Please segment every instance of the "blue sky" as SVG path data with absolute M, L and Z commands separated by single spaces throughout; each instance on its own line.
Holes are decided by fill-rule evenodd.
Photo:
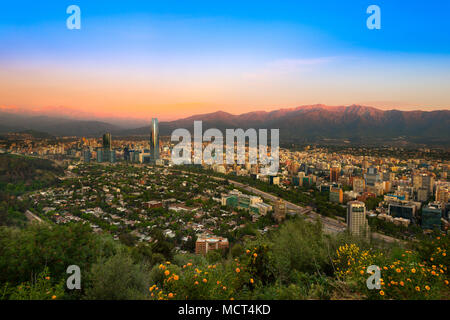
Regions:
M 198 105 L 199 112 L 203 108 L 227 108 L 231 111 L 278 108 L 313 103 L 339 104 L 371 103 L 379 107 L 399 107 L 446 108 L 450 106 L 449 86 L 450 60 L 450 1 L 362 1 L 201 1 L 100 1 L 16 1 L 2 4 L 0 14 L 0 83 L 11 86 L 0 91 L 6 97 L 0 105 L 26 107 L 66 106 L 71 108 L 104 110 L 105 106 L 94 93 L 110 96 L 123 87 L 122 95 L 135 97 L 130 101 L 140 113 L 147 108 L 152 111 L 184 105 Z M 66 8 L 72 4 L 80 5 L 82 17 L 82 30 L 66 30 Z M 381 9 L 381 30 L 366 29 L 367 7 L 376 3 Z M 27 99 L 22 98 L 21 90 L 40 91 Z M 120 105 L 113 105 L 111 110 L 120 111 Z M 69 87 L 77 84 L 81 85 L 78 90 Z M 152 94 L 145 94 L 145 86 Z

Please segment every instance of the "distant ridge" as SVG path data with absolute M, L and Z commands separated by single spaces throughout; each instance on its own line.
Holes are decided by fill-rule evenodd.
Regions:
M 57 117 L 21 115 L 7 112 L 0 112 L 0 134 L 3 134 L 13 132 L 19 132 L 34 131 L 46 133 L 57 136 L 95 136 L 100 135 L 107 131 L 112 132 L 117 132 L 124 129 L 115 125 L 100 121 L 74 120 L 66 118 Z
M 381 110 L 373 107 L 357 105 L 343 106 L 328 106 L 320 104 L 275 110 L 251 112 L 235 115 L 222 111 L 191 116 L 187 118 L 166 122 L 160 122 L 160 135 L 170 135 L 176 128 L 186 128 L 192 132 L 194 120 L 203 120 L 203 130 L 210 128 L 217 128 L 223 131 L 228 128 L 258 129 L 263 128 L 276 128 L 280 129 L 281 142 L 310 143 L 349 141 L 355 143 L 362 143 L 407 142 L 430 144 L 450 145 L 450 110 L 422 111 Z M 46 116 L 33 117 L 0 112 L 0 133 L 15 131 L 33 130 L 47 133 L 58 136 L 99 136 L 107 131 L 117 136 L 149 135 L 150 126 L 133 129 L 125 129 L 106 122 L 95 121 L 72 120 L 65 118 L 54 118 Z
M 420 143 L 434 143 L 450 145 L 450 110 L 426 111 L 414 111 L 382 110 L 372 107 L 356 105 L 346 106 L 329 106 L 317 104 L 285 109 L 281 109 L 273 111 L 259 111 L 235 115 L 222 111 L 206 114 L 197 115 L 174 121 L 160 123 L 160 131 L 162 135 L 170 135 L 175 128 L 186 128 L 192 132 L 194 120 L 203 120 L 203 130 L 210 128 L 216 128 L 223 130 L 230 128 L 241 128 L 245 129 L 252 128 L 279 128 L 281 140 L 287 142 L 321 142 L 336 140 L 348 140 L 352 142 L 374 142 L 381 143 L 393 140 Z M 131 130 L 125 130 L 120 134 L 131 135 L 144 135 L 149 133 L 149 126 Z

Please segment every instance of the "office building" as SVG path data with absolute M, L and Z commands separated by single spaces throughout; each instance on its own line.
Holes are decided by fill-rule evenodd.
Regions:
M 110 133 L 105 133 L 103 136 L 103 148 L 106 150 L 111 150 L 112 148 L 112 138 Z
M 333 188 L 333 186 L 330 190 L 329 197 L 330 202 L 337 203 L 343 203 L 343 190 L 340 188 Z
M 441 227 L 441 220 L 443 209 L 439 203 L 432 203 L 434 204 L 429 204 L 429 205 L 422 208 L 422 221 L 421 225 L 423 229 L 440 229 Z
M 368 222 L 366 216 L 366 210 L 364 202 L 358 201 L 350 201 L 347 205 L 347 226 L 349 231 L 352 235 L 361 236 L 369 236 L 369 229 Z
M 159 129 L 158 120 L 157 118 L 153 118 L 151 123 L 150 142 L 150 154 L 152 162 L 155 163 L 160 158 L 159 149 Z
M 400 201 L 396 202 L 390 202 L 389 205 L 389 215 L 390 215 L 395 218 L 402 218 L 407 219 L 414 223 L 416 222 L 417 208 L 416 204 L 412 202 L 404 201 Z

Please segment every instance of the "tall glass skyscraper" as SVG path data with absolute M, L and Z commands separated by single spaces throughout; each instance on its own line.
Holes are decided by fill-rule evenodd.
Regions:
M 103 148 L 106 150 L 111 150 L 112 148 L 112 141 L 111 134 L 109 133 L 105 133 L 103 136 Z
M 152 118 L 151 128 L 150 137 L 150 156 L 151 158 L 154 162 L 160 158 L 159 151 L 159 132 L 158 119 L 156 118 Z

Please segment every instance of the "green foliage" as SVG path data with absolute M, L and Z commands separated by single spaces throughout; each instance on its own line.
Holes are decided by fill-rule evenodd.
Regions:
M 239 257 L 240 256 L 244 253 L 244 249 L 243 249 L 242 245 L 238 244 L 236 244 L 232 247 L 231 252 L 231 254 L 233 258 Z
M 30 281 L 29 282 L 25 282 L 10 290 L 9 291 L 9 300 L 47 300 L 64 299 L 64 280 L 57 282 L 51 279 L 50 274 L 47 267 L 44 271 L 39 274 Z M 7 284 L 5 284 L 5 289 L 7 288 Z
M 332 274 L 331 259 L 330 255 L 331 249 L 329 243 L 321 230 L 321 225 L 310 223 L 300 218 L 293 221 L 289 221 L 282 226 L 279 232 L 273 236 L 273 252 L 276 263 L 275 265 L 281 281 L 289 281 L 293 271 L 298 271 L 306 273 Z
M 90 227 L 82 224 L 71 224 L 66 226 L 32 225 L 24 229 L 0 227 L 0 283 L 9 282 L 13 284 L 18 284 L 28 280 L 34 274 L 38 274 L 48 267 L 50 273 L 54 275 L 63 275 L 69 265 L 78 265 L 82 271 L 87 270 L 87 266 L 96 261 L 99 257 L 112 255 L 118 246 L 112 240 L 92 233 Z
M 118 254 L 106 259 L 102 259 L 93 265 L 87 277 L 91 286 L 86 291 L 86 298 L 93 300 L 97 299 L 106 300 L 144 299 L 148 286 L 148 273 L 145 265 L 134 262 L 129 254 L 125 250 L 121 250 Z

